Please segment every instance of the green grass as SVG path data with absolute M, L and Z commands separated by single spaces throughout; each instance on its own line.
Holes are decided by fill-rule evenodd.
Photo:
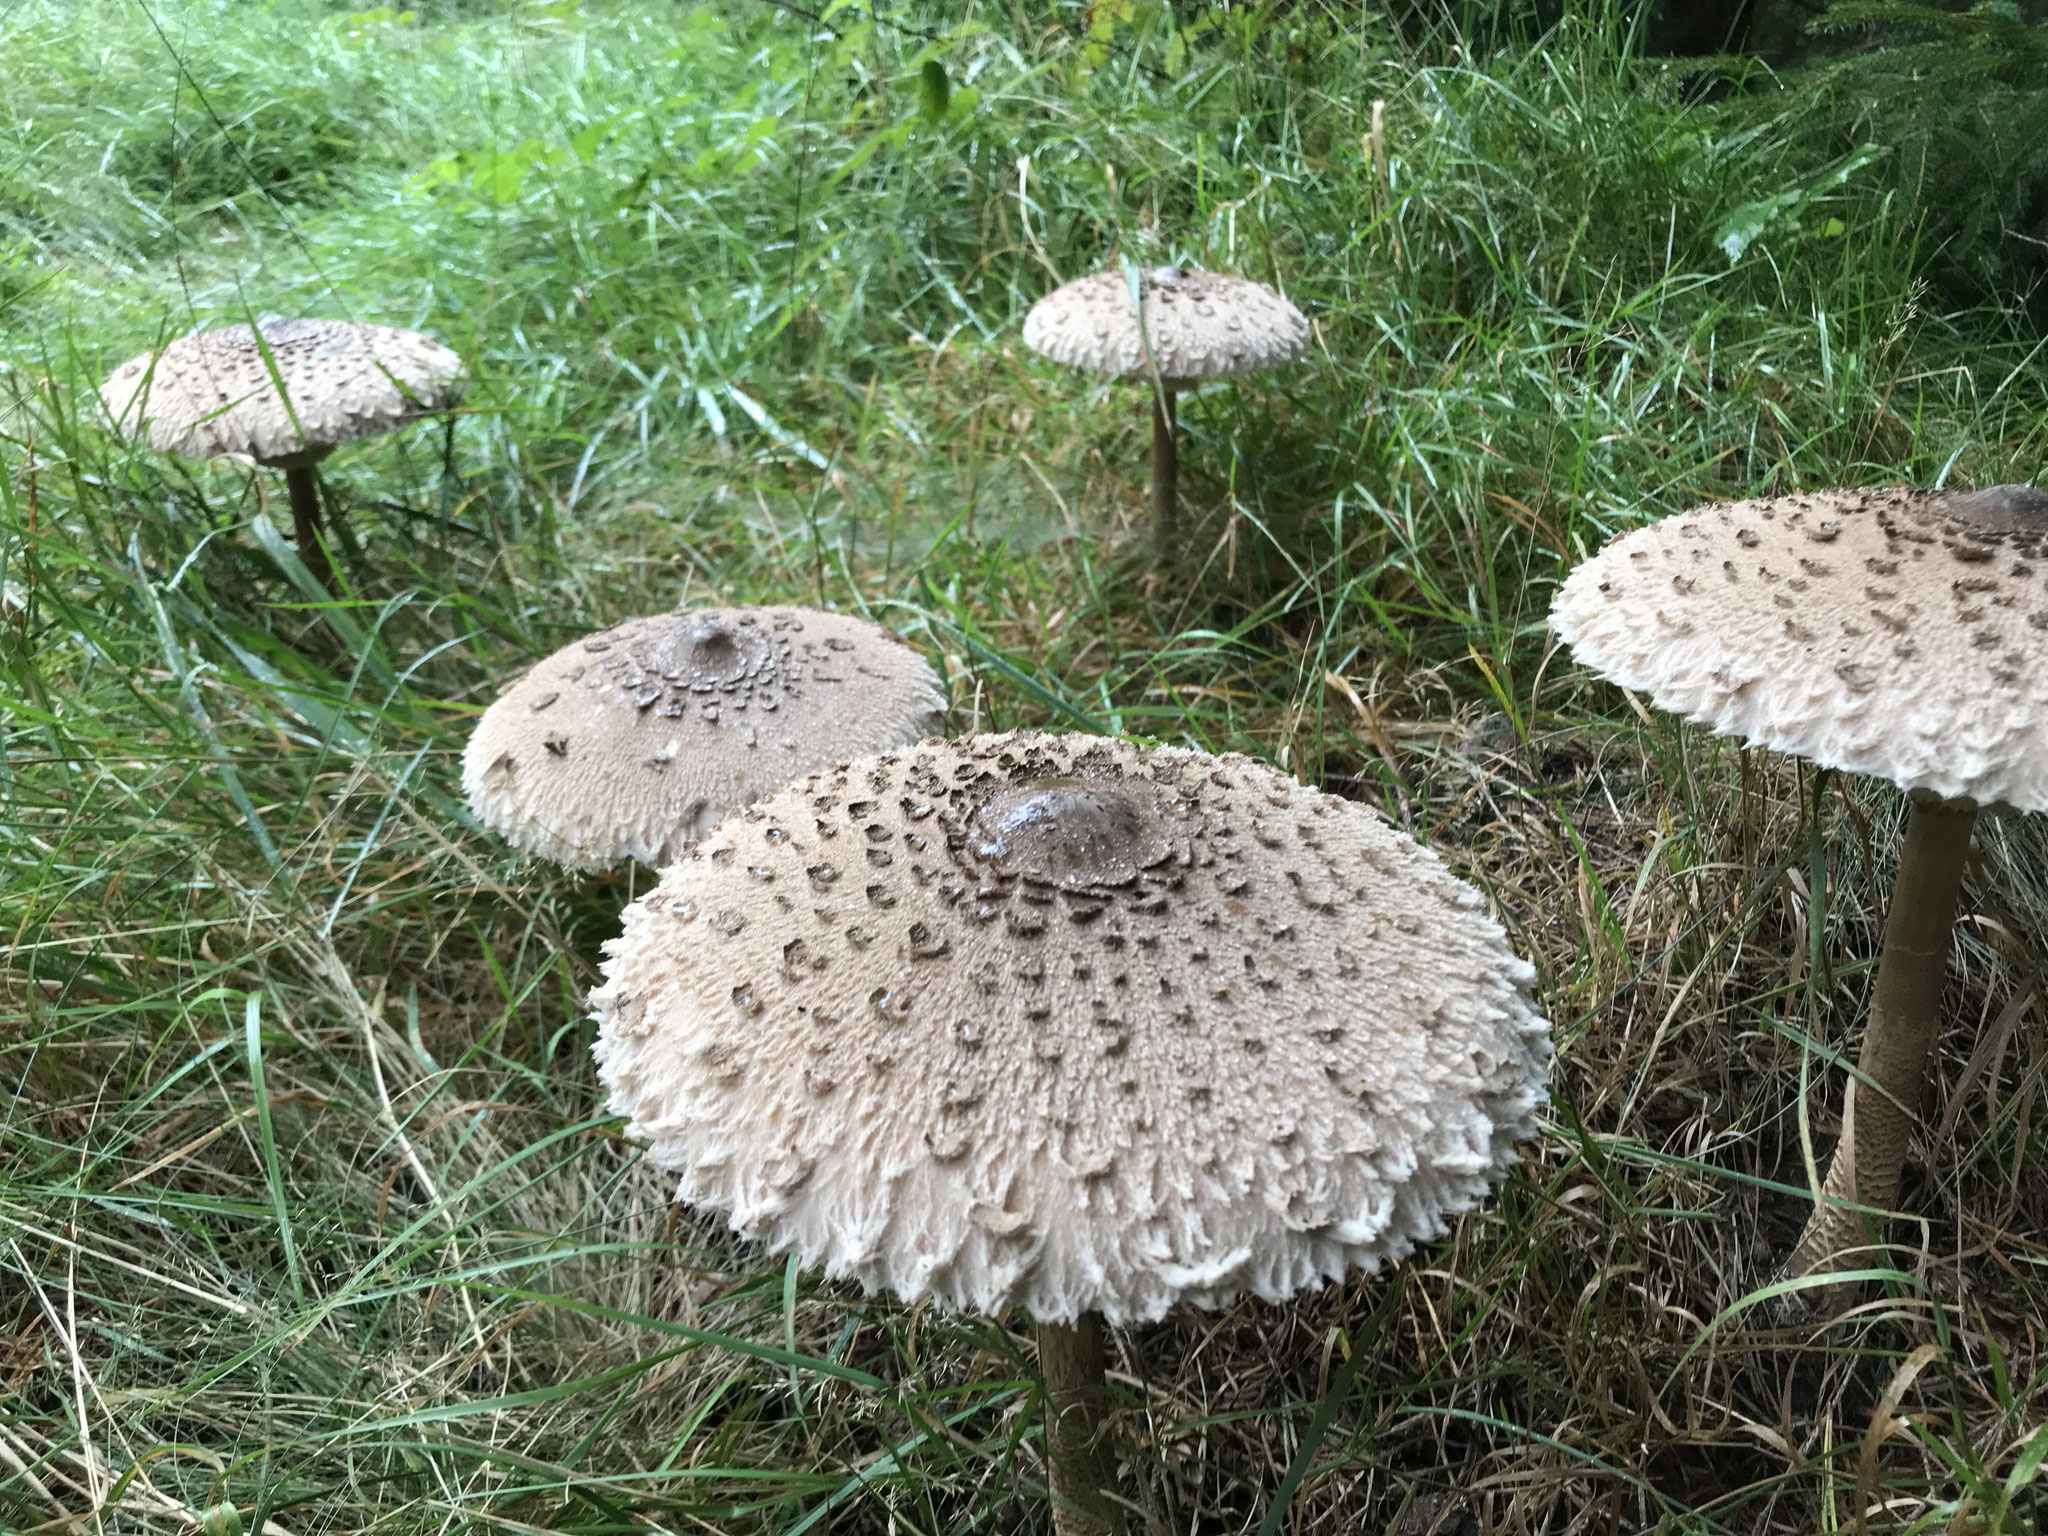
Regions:
M 27 608 L 0 636 L 0 1066 L 0 1527 L 173 1531 L 225 1503 L 248 1531 L 1036 1531 L 1039 1433 L 1025 1325 L 905 1309 L 770 1264 L 680 1210 L 599 1110 L 581 998 L 639 873 L 574 879 L 510 855 L 462 812 L 455 754 L 493 684 L 577 633 L 684 598 L 823 602 L 889 622 L 943 669 L 956 730 L 1050 724 L 1252 752 L 1382 808 L 1485 888 L 1541 979 L 1562 1049 L 1550 1129 L 1494 1205 L 1400 1271 L 1282 1306 L 1179 1315 L 1118 1340 L 1134 1492 L 1169 1531 L 1772 1532 L 1946 1530 L 2028 1529 L 2048 1287 L 2041 1004 L 2025 1004 L 2048 930 L 2043 838 L 2027 821 L 1993 824 L 1968 887 L 1939 1131 L 1908 1193 L 1930 1220 L 1879 1299 L 1837 1327 L 1782 1328 L 1761 1296 L 1804 1213 L 1802 1131 L 1826 1154 L 1900 819 L 1896 797 L 1861 785 L 1814 794 L 1798 765 L 1717 745 L 1585 679 L 1544 637 L 1553 584 L 1612 531 L 1704 499 L 1839 482 L 1992 483 L 2042 469 L 2048 350 L 2019 307 L 1943 310 L 1927 282 L 1913 169 L 1823 93 L 1760 77 L 1712 105 L 1598 14 L 1483 58 L 1347 8 L 1120 10 L 1097 58 L 1079 5 L 836 9 L 822 26 L 761 5 L 475 3 L 352 15 L 299 0 L 0 0 L 0 573 Z M 469 356 L 478 381 L 450 437 L 429 425 L 337 454 L 322 471 L 360 546 L 332 603 L 280 558 L 281 487 L 266 473 L 152 457 L 105 432 L 92 385 L 160 337 L 273 309 L 430 327 Z M 1031 301 L 1120 251 L 1278 281 L 1317 322 L 1311 362 L 1185 398 L 1182 485 L 1195 528 L 1182 566 L 1148 567 L 1142 394 L 1052 368 L 1016 340 Z M 1361 153 L 1374 99 L 1386 101 L 1387 179 Z M 928 60 L 952 87 L 944 121 L 919 110 Z

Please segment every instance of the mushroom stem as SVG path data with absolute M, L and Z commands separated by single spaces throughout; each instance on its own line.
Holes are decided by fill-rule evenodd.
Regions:
M 1105 1492 L 1115 1487 L 1115 1461 L 1106 1444 L 1110 1406 L 1106 1380 L 1107 1359 L 1101 1317 L 1086 1311 L 1071 1326 L 1041 1321 L 1036 1328 L 1046 1411 L 1046 1439 L 1055 1536 L 1102 1536 L 1122 1530 L 1121 1512 Z
M 1930 1059 L 1940 1033 L 1940 1009 L 1953 922 L 1978 807 L 1966 800 L 1945 801 L 1924 792 L 1914 792 L 1859 1062 L 1862 1079 L 1851 1079 L 1845 1097 L 1842 1132 L 1820 1194 L 1786 1269 L 1795 1278 L 1855 1267 L 1868 1241 L 1858 1204 L 1887 1211 L 1894 1205 L 1908 1140 L 1925 1096 Z
M 1154 530 L 1157 556 L 1162 561 L 1172 558 L 1177 530 L 1176 501 L 1177 458 L 1176 443 L 1175 395 L 1173 389 L 1156 384 L 1153 395 L 1153 436 L 1151 466 L 1151 493 L 1155 522 Z
M 309 465 L 295 465 L 286 468 L 286 481 L 293 518 L 296 547 L 301 561 L 316 579 L 329 586 L 333 584 L 333 570 L 322 543 L 320 531 L 321 509 L 314 469 Z

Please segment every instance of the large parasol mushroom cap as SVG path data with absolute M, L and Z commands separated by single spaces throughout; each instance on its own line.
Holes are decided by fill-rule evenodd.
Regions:
M 1307 352 L 1311 334 L 1307 319 L 1283 296 L 1256 281 L 1181 267 L 1154 267 L 1139 272 L 1145 328 L 1160 375 L 1170 388 L 1204 378 L 1248 373 L 1296 361 Z M 1114 374 L 1150 372 L 1125 272 L 1116 268 L 1070 282 L 1039 301 L 1028 314 L 1022 331 L 1026 345 L 1059 363 Z
M 342 443 L 389 430 L 459 402 L 465 369 L 459 355 L 431 337 L 408 330 L 349 321 L 264 317 L 257 327 L 238 325 L 189 335 L 121 364 L 99 389 L 102 402 L 117 426 L 129 436 L 145 436 L 150 448 L 196 459 L 242 453 L 270 465 L 293 467 L 313 463 Z
M 484 712 L 463 753 L 463 787 L 477 819 L 517 847 L 570 867 L 601 870 L 630 857 L 658 868 L 728 812 L 833 761 L 918 740 L 939 728 L 945 706 L 936 675 L 916 652 L 878 625 L 857 618 L 799 607 L 688 608 L 623 623 L 565 647 L 534 666 Z
M 2018 484 L 1969 493 L 1890 489 L 1823 492 L 1702 507 L 1622 535 L 1571 574 L 1555 599 L 1550 622 L 1583 665 L 1714 731 L 1941 797 L 2034 810 L 2048 808 L 2048 493 Z
M 1483 1198 L 1530 1129 L 1551 1049 L 1527 964 L 1513 954 L 1476 892 L 1367 809 L 1306 788 L 1248 759 L 1075 736 L 1020 734 L 925 744 L 843 765 L 757 803 L 666 870 L 656 891 L 627 909 L 593 1004 L 602 1029 L 596 1052 L 614 1109 L 680 1179 L 680 1200 L 729 1212 L 735 1230 L 869 1287 L 985 1311 L 1018 1302 L 1041 1322 L 1153 1320 L 1180 1299 L 1216 1306 L 1245 1291 L 1273 1299 L 1401 1256 Z

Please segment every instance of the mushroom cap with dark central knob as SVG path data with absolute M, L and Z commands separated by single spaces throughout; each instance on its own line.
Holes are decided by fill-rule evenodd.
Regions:
M 1727 735 L 1947 799 L 2048 810 L 2048 494 L 2029 486 L 1999 486 L 1979 491 L 1833 490 L 1701 507 L 1621 535 L 1570 574 L 1555 600 L 1550 621 L 1580 663 L 1620 685 L 1648 692 L 1658 706 Z
M 606 868 L 628 857 L 658 867 L 730 810 L 826 763 L 918 739 L 938 728 L 945 705 L 935 675 L 917 653 L 870 621 L 801 608 L 685 609 L 624 623 L 571 644 L 532 667 L 487 709 L 464 750 L 464 793 L 480 821 L 524 850 L 576 868 Z
M 647 667 L 671 683 L 695 683 L 728 684 L 756 677 L 775 666 L 777 654 L 775 643 L 758 623 L 739 623 L 709 616 L 670 633 L 658 632 L 648 645 Z
M 1093 784 L 1080 780 L 1051 778 L 1024 783 L 995 795 L 975 817 L 986 838 L 976 849 L 980 856 L 1025 879 L 1067 888 L 1126 885 L 1172 855 L 1173 847 L 1158 800 L 1139 788 Z
M 1944 511 L 1957 531 L 1968 530 L 1977 534 L 2012 538 L 2037 549 L 2048 536 L 2048 493 L 2031 485 L 1998 485 L 1967 493 L 1950 493 Z
M 924 743 L 841 765 L 757 802 L 666 868 L 656 891 L 627 908 L 593 1004 L 602 1028 L 596 1054 L 615 1109 L 681 1179 L 680 1199 L 726 1211 L 737 1230 L 870 1286 L 987 1311 L 1017 1301 L 1041 1321 L 1153 1319 L 1180 1298 L 1213 1305 L 1246 1290 L 1272 1299 L 1401 1255 L 1483 1197 L 1529 1129 L 1548 1061 L 1547 1028 L 1528 995 L 1534 971 L 1513 955 L 1477 893 L 1369 810 L 1301 786 L 1251 760 L 1087 737 L 1020 734 Z

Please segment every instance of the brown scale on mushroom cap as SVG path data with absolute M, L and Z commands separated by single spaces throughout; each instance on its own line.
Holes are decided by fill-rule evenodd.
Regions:
M 1555 600 L 1550 621 L 1583 665 L 1716 732 L 1943 797 L 2048 809 L 2048 495 L 2024 485 L 1965 493 L 1897 489 L 1830 491 L 1701 507 L 1623 535 L 1571 573 Z
M 628 857 L 658 868 L 732 810 L 825 764 L 920 739 L 939 727 L 945 707 L 936 676 L 916 652 L 876 624 L 847 616 L 800 608 L 689 608 L 625 622 L 556 651 L 508 687 L 483 714 L 463 753 L 463 789 L 478 819 L 521 849 L 575 868 L 606 868 Z
M 1161 375 L 1167 386 L 1177 388 L 1203 378 L 1251 372 L 1299 360 L 1308 350 L 1311 332 L 1306 318 L 1278 292 L 1251 280 L 1180 267 L 1154 267 L 1139 271 L 1145 327 Z M 1116 268 L 1068 283 L 1036 303 L 1024 322 L 1025 344 L 1060 363 L 1115 374 L 1149 372 L 1126 275 Z
M 1528 995 L 1532 977 L 1472 890 L 1376 815 L 1247 760 L 1084 737 L 1020 734 L 926 743 L 817 774 L 733 817 L 669 868 L 654 893 L 628 908 L 593 1000 L 611 1105 L 681 1179 L 680 1200 L 727 1211 L 736 1230 L 869 1286 L 983 1311 L 1019 1302 L 1041 1321 L 1151 1319 L 1182 1298 L 1214 1306 L 1246 1290 L 1273 1299 L 1404 1254 L 1483 1197 L 1530 1129 L 1550 1054 L 1547 1027 Z
M 428 336 L 408 330 L 356 322 L 264 316 L 259 346 L 256 330 L 245 324 L 196 333 L 124 362 L 100 387 L 101 400 L 118 427 L 130 436 L 146 433 L 150 448 L 192 458 L 241 453 L 284 468 L 313 464 L 341 443 L 383 432 L 458 403 L 463 391 L 463 364 L 458 354 Z

